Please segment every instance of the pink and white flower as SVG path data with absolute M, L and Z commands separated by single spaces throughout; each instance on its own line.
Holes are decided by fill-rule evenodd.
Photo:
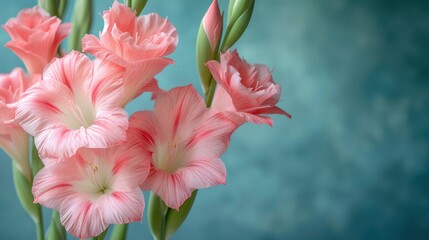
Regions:
M 271 118 L 264 115 L 271 114 L 281 114 L 291 118 L 290 114 L 276 106 L 280 98 L 281 93 L 281 89 L 280 85 L 276 84 L 272 78 L 271 72 L 266 65 L 257 64 L 253 65 L 248 63 L 238 55 L 237 51 L 228 51 L 220 55 L 220 63 L 214 60 L 207 62 L 207 66 L 216 81 L 219 85 L 216 90 L 212 105 L 213 108 L 223 111 L 233 112 L 241 123 L 245 121 L 260 124 L 267 124 L 272 126 L 273 122 Z
M 71 28 L 71 24 L 61 24 L 61 20 L 56 17 L 52 17 L 45 11 L 41 8 L 37 7 L 32 7 L 34 8 L 21 10 L 17 17 L 8 20 L 4 26 L 5 31 L 10 35 L 11 40 L 5 45 L 21 58 L 30 74 L 42 73 L 44 68 L 54 57 L 61 42 L 69 33 Z
M 82 40 L 83 50 L 92 54 L 98 58 L 107 60 L 126 68 L 126 73 L 124 79 L 125 95 L 121 105 L 124 105 L 144 92 L 149 91 L 157 93 L 158 89 L 154 76 L 160 72 L 173 61 L 165 57 L 174 51 L 178 42 L 178 36 L 175 28 L 169 21 L 154 13 L 137 17 L 133 11 L 128 7 L 115 1 L 110 10 L 104 12 L 103 16 L 104 20 L 104 29 L 100 34 L 98 39 L 93 35 L 86 35 Z
M 140 146 L 123 145 L 108 149 L 80 149 L 75 156 L 63 162 L 49 165 L 42 168 L 35 177 L 32 191 L 35 198 L 34 202 L 49 208 L 56 209 L 60 214 L 61 221 L 67 231 L 79 238 L 86 238 L 100 235 L 110 224 L 122 224 L 137 221 L 141 221 L 144 208 L 144 197 L 139 186 L 146 178 L 149 172 L 150 161 Z
M 120 107 L 120 102 L 123 96 L 123 88 L 122 83 L 123 69 L 106 61 L 97 60 L 91 61 L 88 57 L 81 53 L 74 51 L 62 58 L 54 60 L 44 71 L 43 80 L 28 90 L 21 99 L 17 111 L 17 119 L 25 130 L 34 137 L 36 146 L 39 151 L 39 155 L 45 158 L 54 158 L 61 159 L 70 157 L 75 154 L 78 149 L 83 147 L 90 148 L 107 148 L 125 142 L 128 125 L 127 113 Z
M 175 88 L 158 97 L 154 106 L 154 111 L 141 111 L 132 115 L 130 119 L 130 127 L 128 131 L 128 141 L 142 146 L 152 159 L 151 170 L 148 179 L 140 186 L 145 190 L 152 190 L 171 208 L 178 209 L 191 194 L 193 190 L 226 183 L 226 169 L 220 157 L 226 150 L 229 144 L 232 133 L 238 126 L 226 118 L 224 114 L 212 109 L 207 109 L 203 100 L 191 85 L 189 86 Z
M 10 74 L 0 74 L 0 147 L 4 149 L 16 163 L 20 171 L 26 176 L 28 180 L 31 180 L 31 173 L 28 160 L 29 152 L 29 147 L 28 142 L 29 136 L 15 120 L 17 104 L 21 96 L 31 85 L 40 80 L 40 75 L 34 75 L 31 77 L 27 77 L 21 68 L 15 68 Z

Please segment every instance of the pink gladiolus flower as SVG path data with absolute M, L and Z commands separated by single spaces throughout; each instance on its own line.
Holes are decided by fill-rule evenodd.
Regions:
M 43 168 L 35 177 L 32 191 L 35 198 L 34 202 L 49 208 L 57 209 L 60 214 L 61 220 L 67 231 L 79 238 L 86 238 L 100 235 L 110 224 L 122 224 L 137 221 L 141 221 L 144 208 L 144 197 L 139 186 L 146 178 L 149 172 L 150 166 L 149 158 L 145 154 L 140 147 L 136 146 L 122 146 L 106 149 L 80 149 L 75 156 L 63 162 L 49 165 Z
M 0 74 L 0 147 L 4 149 L 11 157 L 16 162 L 19 169 L 30 181 L 31 179 L 31 172 L 29 167 L 28 158 L 29 151 L 28 138 L 29 136 L 15 120 L 15 114 L 18 101 L 22 94 L 32 85 L 40 79 L 40 75 L 35 75 L 29 79 L 21 68 L 16 68 L 9 74 Z
M 278 103 L 281 93 L 281 87 L 273 81 L 271 73 L 267 66 L 259 64 L 252 65 L 248 63 L 238 55 L 237 51 L 227 51 L 221 55 L 220 63 L 213 60 L 206 63 L 209 70 L 219 85 L 216 90 L 212 105 L 212 107 L 222 111 L 226 111 L 233 112 L 241 123 L 244 121 L 260 124 L 267 124 L 272 126 L 273 122 L 271 118 L 263 115 L 270 114 L 281 114 L 291 118 L 290 114 L 274 105 Z
M 148 179 L 140 186 L 146 190 L 152 190 L 171 208 L 178 209 L 191 194 L 193 190 L 226 183 L 226 169 L 220 157 L 226 150 L 229 144 L 230 136 L 237 126 L 220 113 L 213 109 L 207 109 L 204 102 L 193 87 L 189 86 L 175 88 L 158 97 L 154 106 L 154 112 L 148 111 L 141 111 L 132 115 L 130 119 L 130 127 L 128 131 L 128 140 L 133 143 L 141 145 L 152 159 L 152 166 Z
M 96 60 L 92 62 L 88 57 L 81 53 L 74 51 L 62 58 L 54 60 L 44 71 L 43 80 L 28 90 L 21 99 L 17 111 L 17 118 L 25 130 L 35 137 L 35 143 L 40 155 L 46 158 L 50 157 L 60 159 L 70 157 L 81 147 L 92 148 L 107 148 L 125 142 L 128 125 L 127 113 L 119 105 L 123 95 L 122 79 L 123 75 L 123 69 L 106 61 Z
M 21 58 L 30 74 L 42 73 L 44 68 L 54 57 L 61 42 L 70 32 L 71 24 L 61 24 L 61 20 L 56 17 L 50 17 L 49 14 L 39 7 L 35 7 L 30 9 L 25 9 L 19 12 L 18 16 L 7 21 L 4 28 L 11 38 L 11 41 L 5 45 Z
M 176 30 L 172 24 L 167 20 L 155 13 L 137 17 L 133 11 L 125 5 L 115 1 L 109 11 L 105 11 L 103 15 L 104 21 L 104 28 L 98 39 L 93 35 L 86 35 L 82 40 L 83 50 L 92 54 L 98 58 L 108 60 L 126 68 L 126 73 L 124 78 L 125 96 L 121 103 L 124 105 L 144 92 L 149 91 L 157 93 L 158 87 L 154 76 L 160 72 L 169 64 L 173 63 L 173 61 L 164 57 L 174 51 L 177 45 L 178 39 Z
M 220 39 L 222 31 L 222 18 L 218 4 L 218 0 L 213 0 L 213 1 L 203 18 L 203 25 L 204 31 L 205 31 L 209 41 L 212 51 L 215 51 L 215 49 Z

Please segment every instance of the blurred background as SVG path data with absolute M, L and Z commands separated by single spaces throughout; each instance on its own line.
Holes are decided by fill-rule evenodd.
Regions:
M 429 56 L 429 1 L 361 0 L 272 0 L 256 2 L 252 20 L 244 35 L 235 46 L 243 57 L 251 63 L 264 63 L 272 68 L 275 81 L 282 85 L 283 91 L 279 106 L 293 115 L 291 120 L 281 116 L 274 116 L 274 127 L 246 124 L 233 135 L 230 147 L 223 157 L 228 169 L 227 184 L 199 191 L 196 202 L 188 218 L 173 239 L 411 239 L 429 239 Z M 180 39 L 177 49 L 171 57 L 176 63 L 157 76 L 161 86 L 166 89 L 191 83 L 200 88 L 195 65 L 195 41 L 200 21 L 211 1 L 150 1 L 143 13 L 156 12 L 170 19 L 177 29 Z M 13 186 L 10 158 L 0 149 L 0 239 L 35 239 L 35 227 L 18 202 Z M 37 1 L 15 0 L 1 6 L 0 22 L 4 24 L 11 17 L 15 17 L 20 9 L 35 5 Z M 0 72 L 9 72 L 15 67 L 24 65 L 9 49 L 2 47 L 0 51 Z M 129 239 L 151 239 L 145 216 L 143 222 L 130 224 Z M 101 14 L 113 1 L 95 1 L 93 33 L 97 35 L 103 26 Z M 128 113 L 151 108 L 148 96 L 142 96 L 127 107 Z M 0 31 L 0 44 L 4 45 L 10 38 L 5 32 Z M 219 0 L 226 13 L 228 1 Z M 71 5 L 65 21 L 70 21 Z M 45 210 L 46 222 L 50 213 Z

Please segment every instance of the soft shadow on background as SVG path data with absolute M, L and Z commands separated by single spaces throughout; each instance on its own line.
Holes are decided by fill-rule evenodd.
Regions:
M 227 184 L 200 191 L 190 216 L 176 235 L 175 239 L 420 239 L 429 239 L 429 128 L 428 124 L 429 88 L 429 1 L 347 0 L 271 0 L 256 2 L 253 18 L 246 32 L 236 46 L 242 56 L 252 63 L 264 63 L 272 68 L 274 79 L 282 85 L 283 93 L 279 106 L 294 115 L 292 120 L 276 115 L 274 127 L 247 124 L 234 134 L 230 148 L 223 157 L 228 169 Z M 155 11 L 171 20 L 178 30 L 180 41 L 176 52 L 171 56 L 176 62 L 157 77 L 164 89 L 191 83 L 200 88 L 195 66 L 195 40 L 200 21 L 211 0 L 193 1 L 149 0 L 144 13 Z M 35 226 L 20 206 L 13 187 L 10 159 L 0 149 L 0 239 L 35 239 Z M 8 18 L 16 16 L 20 9 L 34 5 L 36 1 L 16 0 L 0 7 L 0 21 L 3 25 Z M 14 67 L 23 65 L 11 51 L 3 47 L 0 51 L 0 72 L 10 72 Z M 151 239 L 145 215 L 143 223 L 132 223 L 129 232 L 129 239 Z M 111 5 L 111 1 L 95 1 L 93 34 L 103 29 L 100 13 Z M 129 113 L 152 107 L 146 95 L 126 107 Z M 3 45 L 10 39 L 3 30 L 0 34 L 0 44 Z M 220 0 L 226 11 L 227 0 Z M 50 214 L 46 211 L 46 221 Z

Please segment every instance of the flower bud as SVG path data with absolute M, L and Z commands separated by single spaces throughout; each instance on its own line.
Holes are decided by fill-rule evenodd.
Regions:
M 197 38 L 196 49 L 196 56 L 197 66 L 203 90 L 206 95 L 210 84 L 211 75 L 206 66 L 205 65 L 206 62 L 214 59 L 217 54 L 220 41 L 222 33 L 222 27 L 223 23 L 222 16 L 220 12 L 218 2 L 217 0 L 213 0 L 213 1 L 203 18 L 200 26 Z
M 254 0 L 231 0 L 229 5 L 228 12 L 227 27 L 227 31 L 221 51 L 223 52 L 230 48 L 241 36 L 243 34 L 249 23 L 253 12 Z
M 208 10 L 204 16 L 202 22 L 203 27 L 210 44 L 210 46 L 213 52 L 214 52 L 220 40 L 220 39 L 222 32 L 222 17 L 219 9 L 218 2 L 217 0 L 214 0 L 210 6 Z

